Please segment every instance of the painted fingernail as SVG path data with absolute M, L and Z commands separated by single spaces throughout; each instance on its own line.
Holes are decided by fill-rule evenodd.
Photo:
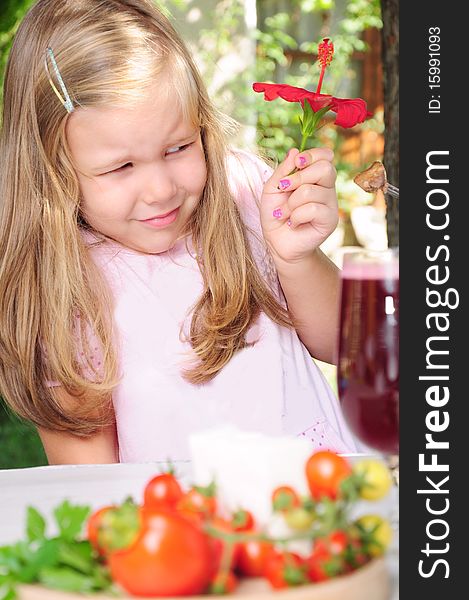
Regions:
M 290 218 L 287 222 L 287 224 L 290 228 L 292 224 Z
M 291 185 L 291 181 L 288 179 L 283 179 L 279 181 L 279 186 L 278 186 L 280 190 L 284 190 L 287 188 Z
M 298 157 L 299 163 L 300 168 L 302 168 L 306 165 L 307 161 L 305 157 L 304 156 L 300 156 Z
M 272 212 L 274 218 L 279 219 L 282 217 L 282 210 L 279 208 L 276 209 Z

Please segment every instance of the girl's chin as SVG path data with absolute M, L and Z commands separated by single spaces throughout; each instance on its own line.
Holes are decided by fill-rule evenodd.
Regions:
M 125 243 L 124 245 L 135 251 L 140 253 L 147 254 L 155 255 L 164 253 L 174 248 L 179 238 L 178 236 L 174 235 L 169 239 L 155 241 L 150 241 L 147 243 L 143 243 L 142 244 L 143 240 L 135 241 L 135 243 Z

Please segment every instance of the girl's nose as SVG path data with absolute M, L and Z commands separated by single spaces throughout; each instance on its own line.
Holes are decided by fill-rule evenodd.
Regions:
M 141 195 L 142 199 L 145 203 L 151 204 L 156 202 L 161 203 L 168 201 L 176 194 L 177 190 L 176 184 L 167 167 L 160 165 L 148 169 Z

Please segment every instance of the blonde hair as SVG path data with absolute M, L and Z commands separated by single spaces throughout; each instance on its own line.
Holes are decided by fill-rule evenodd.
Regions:
M 0 390 L 12 410 L 39 426 L 86 436 L 112 421 L 111 394 L 119 380 L 112 317 L 112 294 L 90 256 L 79 229 L 87 226 L 80 212 L 80 191 L 64 135 L 68 113 L 55 95 L 43 64 L 47 47 L 52 48 L 74 107 L 123 106 L 138 102 L 159 75 L 168 73 L 184 116 L 200 126 L 208 173 L 204 193 L 184 233 L 191 233 L 204 283 L 203 294 L 194 306 L 189 338 L 197 361 L 183 376 L 195 385 L 211 380 L 238 350 L 246 346 L 246 333 L 261 311 L 281 325 L 291 326 L 290 318 L 259 273 L 250 250 L 246 231 L 230 192 L 226 172 L 226 120 L 213 107 L 190 54 L 166 17 L 148 0 L 39 0 L 22 21 L 13 43 L 5 75 L 3 125 L 0 140 L 0 369 Z M 88 359 L 78 361 L 77 342 L 86 358 L 91 355 L 88 338 L 91 330 L 102 349 L 103 363 L 98 373 Z M 80 400 L 74 407 L 62 407 L 47 380 L 57 380 L 68 393 Z

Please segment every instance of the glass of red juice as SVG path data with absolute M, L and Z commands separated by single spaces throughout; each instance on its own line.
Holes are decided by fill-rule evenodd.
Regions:
M 359 249 L 344 255 L 341 277 L 341 296 L 338 367 L 337 371 L 339 399 L 344 416 L 352 431 L 365 445 L 386 455 L 394 464 L 394 477 L 398 481 L 399 425 L 399 258 L 397 249 L 377 251 Z

